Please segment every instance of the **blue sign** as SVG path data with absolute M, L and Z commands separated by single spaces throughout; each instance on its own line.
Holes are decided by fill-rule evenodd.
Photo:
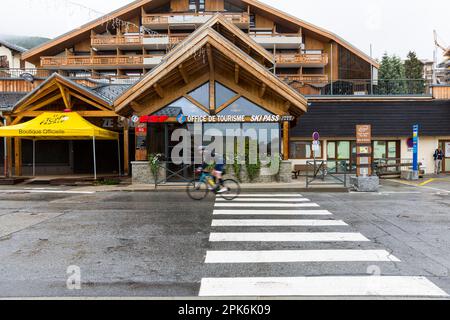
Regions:
M 414 125 L 413 128 L 413 170 L 414 172 L 418 172 L 419 171 L 418 154 L 419 134 L 419 125 Z
M 185 116 L 181 113 L 180 113 L 177 118 L 177 120 L 180 124 L 184 124 L 185 123 L 187 119 L 186 116 Z

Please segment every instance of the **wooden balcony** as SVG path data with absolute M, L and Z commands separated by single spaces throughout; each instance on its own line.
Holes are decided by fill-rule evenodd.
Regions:
M 162 56 L 148 55 L 143 55 L 103 56 L 99 55 L 97 56 L 65 56 L 45 57 L 41 57 L 41 67 L 45 68 L 60 69 L 75 69 L 79 68 L 106 69 L 129 69 L 136 68 L 153 67 L 160 63 L 162 59 Z
M 300 49 L 302 46 L 302 38 L 301 34 L 295 33 L 285 33 L 263 32 L 257 32 L 253 31 L 248 35 L 256 42 L 262 46 L 267 49 L 273 49 L 274 45 L 279 49 Z
M 308 67 L 323 67 L 327 65 L 329 61 L 328 54 L 325 53 L 321 54 L 276 54 L 276 62 L 278 66 L 283 67 L 299 67 L 303 66 Z
M 153 29 L 167 29 L 170 24 L 171 28 L 178 26 L 182 27 L 203 25 L 203 24 L 216 14 L 216 12 L 207 12 L 201 13 L 187 12 L 189 13 L 171 14 L 147 14 L 143 15 L 142 20 L 143 25 Z M 248 13 L 244 12 L 242 13 L 222 13 L 225 18 L 236 25 L 241 28 L 248 28 L 250 21 L 250 17 Z
M 329 82 L 328 77 L 328 75 L 318 74 L 298 75 L 299 74 L 293 75 L 291 75 L 279 74 L 278 77 L 284 81 L 289 83 L 296 82 L 304 82 L 314 84 L 326 84 Z
M 170 46 L 175 45 L 184 40 L 190 34 L 174 34 L 170 35 L 166 34 L 156 34 L 154 35 L 99 35 L 91 37 L 91 43 L 92 47 L 101 50 L 105 50 L 126 49 L 131 50 L 136 49 L 136 50 L 144 48 L 149 49 L 159 49 L 163 48 L 165 49 Z

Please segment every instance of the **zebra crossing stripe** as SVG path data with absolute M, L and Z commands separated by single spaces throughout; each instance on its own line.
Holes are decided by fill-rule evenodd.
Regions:
M 304 202 L 308 202 L 311 200 L 304 198 L 286 198 L 282 199 L 270 198 L 261 199 L 247 198 L 238 198 L 232 201 L 235 202 L 257 202 L 255 203 L 262 202 L 279 202 L 283 203 L 284 202 L 289 203 Z M 215 201 L 220 202 L 229 202 L 225 199 L 218 199 Z
M 259 216 L 264 215 L 275 215 L 273 216 L 281 215 L 285 215 L 289 216 L 296 215 L 300 216 L 304 215 L 311 216 L 317 215 L 322 216 L 327 216 L 333 214 L 327 210 L 214 210 L 212 215 L 255 215 Z
M 271 207 L 286 208 L 307 207 L 319 207 L 319 205 L 314 203 L 276 203 L 272 202 L 268 203 L 237 203 L 231 202 L 223 203 L 219 203 L 215 202 L 215 207 L 245 207 L 262 208 Z
M 424 277 L 394 276 L 331 276 L 329 277 L 297 277 L 275 278 L 208 278 L 202 279 L 200 291 L 199 295 L 205 297 L 236 297 L 287 296 L 302 296 L 306 297 L 311 296 L 325 296 L 329 297 L 350 296 L 358 297 L 362 296 L 409 297 L 448 297 L 448 294 Z
M 400 262 L 400 260 L 385 250 L 272 250 L 268 251 L 208 251 L 205 262 L 210 264 L 215 263 L 284 263 L 307 262 Z
M 250 227 L 260 227 L 268 226 L 266 227 L 275 226 L 273 227 L 284 226 L 288 227 L 291 226 L 306 226 L 315 227 L 338 226 L 348 226 L 344 221 L 340 220 L 305 220 L 283 219 L 263 220 L 265 219 L 241 219 L 243 220 L 236 219 L 222 220 L 216 219 L 218 220 L 213 220 L 212 225 L 214 227 L 237 227 L 241 226 Z
M 210 233 L 210 242 L 366 242 L 371 241 L 359 233 L 347 233 L 325 232 L 307 233 L 309 232 L 301 233 L 287 233 L 289 232 L 279 233 L 262 232 L 260 233 Z
M 253 193 L 255 194 L 241 194 L 237 197 L 250 197 L 257 198 L 264 197 L 262 198 L 269 197 L 278 197 L 276 198 L 285 197 L 302 197 L 302 195 L 297 193 L 289 194 L 279 194 L 275 193 L 267 194 L 257 193 Z M 221 198 L 221 196 L 217 194 L 217 198 Z

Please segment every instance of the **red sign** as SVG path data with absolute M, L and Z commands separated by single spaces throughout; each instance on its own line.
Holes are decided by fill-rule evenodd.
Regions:
M 147 126 L 139 126 L 135 128 L 136 134 L 140 135 L 142 134 L 146 134 L 147 132 Z
M 170 118 L 167 116 L 142 116 L 140 119 L 140 123 L 161 123 L 165 122 Z

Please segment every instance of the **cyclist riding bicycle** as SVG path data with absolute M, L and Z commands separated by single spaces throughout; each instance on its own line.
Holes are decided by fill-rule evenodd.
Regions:
M 221 164 L 216 162 L 213 169 L 212 174 L 216 181 L 216 187 L 215 191 L 219 194 L 227 192 L 228 190 L 224 185 L 223 175 L 225 174 L 225 164 L 223 163 Z M 204 154 L 206 147 L 200 146 L 199 150 L 202 154 L 202 165 L 199 170 L 206 171 L 209 166 L 204 160 Z M 217 154 L 215 152 L 212 156 L 212 157 L 217 158 Z M 223 162 L 225 161 L 220 161 Z

